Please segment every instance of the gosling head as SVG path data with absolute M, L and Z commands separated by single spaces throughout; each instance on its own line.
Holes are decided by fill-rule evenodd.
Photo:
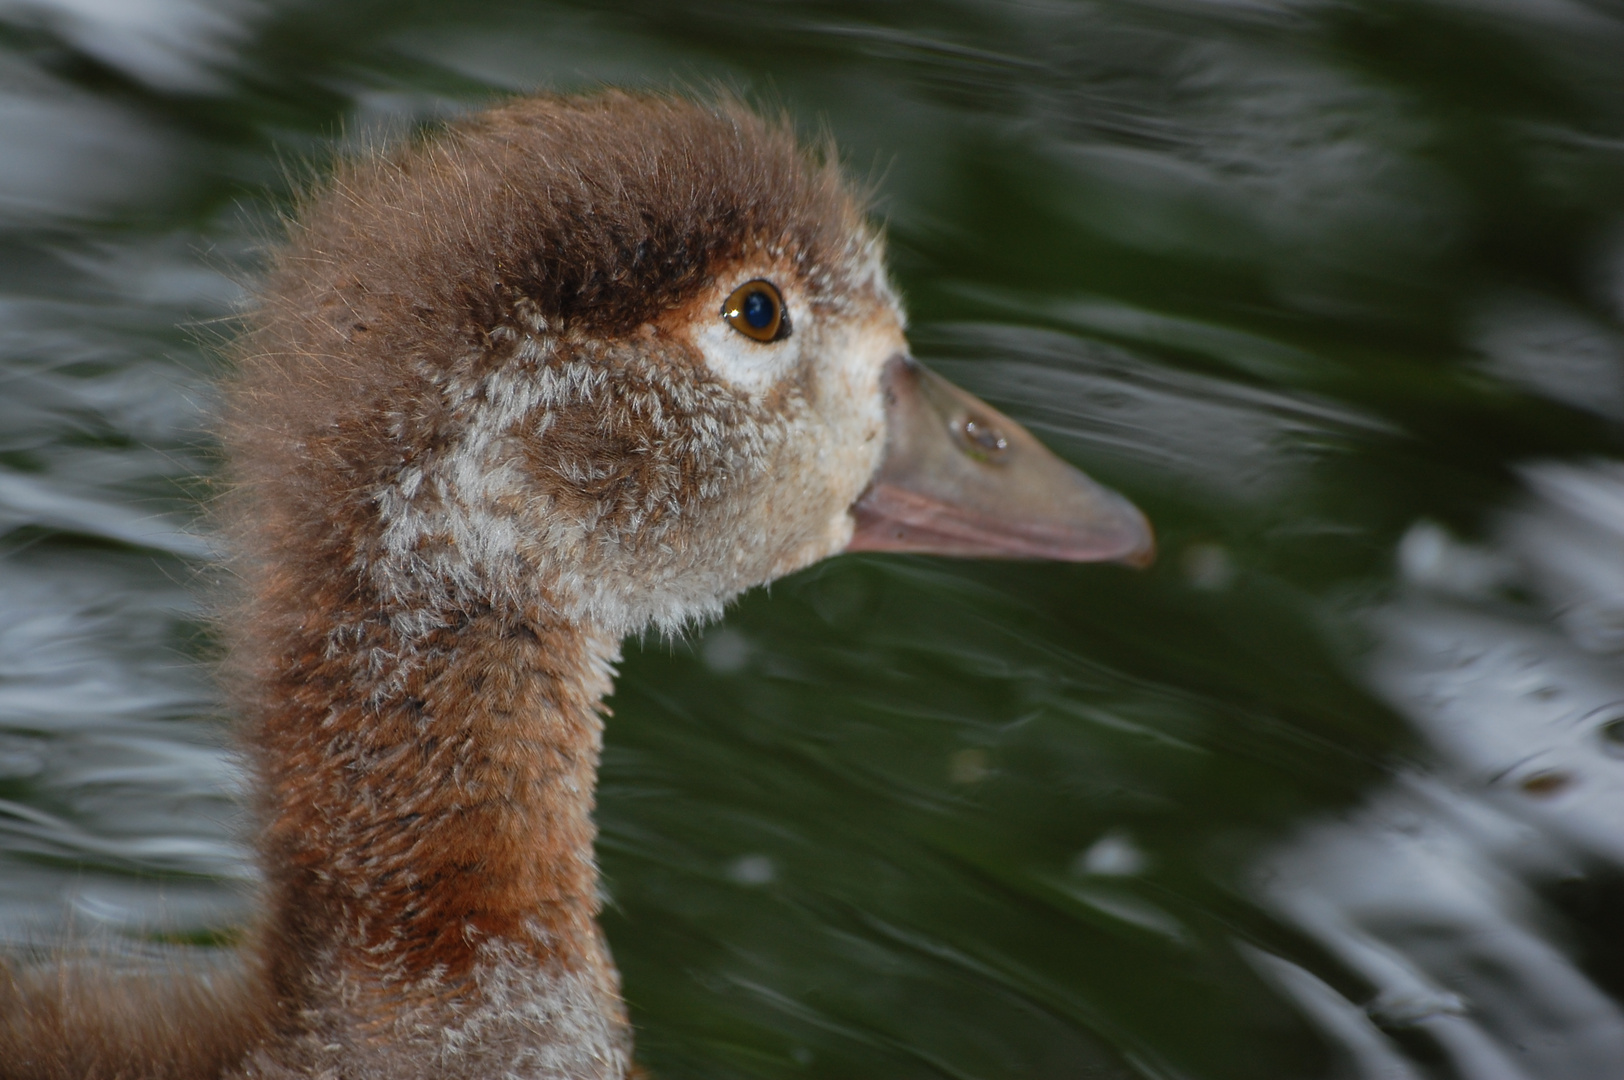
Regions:
M 845 550 L 908 550 L 960 555 L 1147 560 L 1149 528 L 1132 506 L 1057 460 L 1014 423 L 910 360 L 901 308 L 883 268 L 881 241 L 833 163 L 809 156 L 786 129 L 733 104 L 614 94 L 524 99 L 465 121 L 424 142 L 345 167 L 301 216 L 272 271 L 257 324 L 245 340 L 228 433 L 242 478 L 258 503 L 249 544 L 273 565 L 321 559 L 405 619 L 478 603 L 541 609 L 616 635 L 708 617 L 739 592 Z

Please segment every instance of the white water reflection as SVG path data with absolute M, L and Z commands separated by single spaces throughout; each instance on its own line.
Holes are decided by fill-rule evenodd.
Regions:
M 174 140 L 133 110 L 42 79 L 44 86 L 0 87 L 0 145 L 14 149 L 0 156 L 0 216 L 37 225 L 43 215 L 98 215 L 156 200 L 173 179 Z M 12 66 L 0 60 L 0 78 L 13 74 Z
M 0 144 L 25 146 L 28 152 L 0 158 L 0 224 L 6 225 L 6 271 L 0 289 L 0 694 L 0 934 L 5 946 L 54 941 L 68 932 L 194 935 L 242 923 L 252 870 L 237 837 L 239 775 L 218 722 L 217 694 L 192 642 L 202 630 L 196 572 L 214 552 L 198 521 L 198 483 L 211 461 L 204 420 L 211 394 L 201 323 L 230 311 L 237 287 L 198 253 L 199 239 L 185 231 L 101 236 L 81 232 L 81 223 L 145 199 L 159 202 L 183 186 L 183 141 L 123 116 L 123 107 L 66 89 L 39 72 L 0 89 Z M 106 5 L 114 22 L 142 12 Z
M 229 65 L 237 48 L 248 36 L 247 19 L 260 6 L 250 0 L 0 0 L 0 16 L 15 22 L 44 25 L 86 53 L 142 82 L 165 91 L 198 93 L 222 90 L 225 84 L 219 72 Z
M 196 617 L 195 601 L 166 567 L 134 553 L 15 552 L 0 562 L 0 608 L 9 616 L 0 630 L 0 780 L 27 781 L 27 802 L 0 798 L 0 942 L 51 940 L 70 925 L 82 931 L 99 925 L 147 932 L 227 927 L 242 918 L 245 895 L 225 883 L 252 880 L 247 855 L 235 841 L 239 777 L 219 727 L 203 720 L 217 705 L 207 670 L 176 652 L 172 643 L 184 620 Z
M 1600 867 L 1624 867 L 1624 670 L 1617 662 L 1624 608 L 1624 468 L 1609 462 L 1583 466 L 1540 464 L 1523 470 L 1530 496 L 1502 519 L 1488 546 L 1466 546 L 1430 522 L 1414 525 L 1400 546 L 1401 593 L 1368 621 L 1378 642 L 1365 666 L 1369 685 L 1411 720 L 1438 758 L 1432 770 L 1405 775 L 1349 815 L 1307 825 L 1256 869 L 1255 887 L 1270 907 L 1320 942 L 1369 992 L 1356 1002 L 1286 960 L 1256 954 L 1258 965 L 1342 1046 L 1362 1076 L 1411 1076 L 1388 1033 L 1408 1030 L 1430 1036 L 1458 1076 L 1468 1080 L 1592 1078 L 1614 1075 L 1624 1056 L 1624 1012 L 1584 974 L 1550 930 L 1556 921 L 1533 887 Z
M 107 70 L 103 81 L 114 84 L 100 93 L 69 82 L 24 49 L 0 51 L 0 148 L 0 221 L 32 228 L 58 223 L 52 219 L 82 221 L 151 211 L 193 185 L 198 142 L 160 114 L 141 106 L 146 91 L 196 99 L 230 90 L 239 50 L 249 37 L 251 17 L 262 9 L 254 0 L 0 0 L 0 26 L 43 56 L 67 50 Z M 122 78 L 143 89 L 116 87 Z
M 1063 446 L 1083 447 L 1095 462 L 1109 458 L 1143 472 L 1164 489 L 1178 483 L 1191 498 L 1265 505 L 1284 502 L 1309 483 L 1311 467 L 1326 456 L 1349 452 L 1363 440 L 1393 434 L 1396 428 L 1379 418 L 1309 393 L 1266 390 L 1157 363 L 1139 354 L 1057 332 L 1021 326 L 957 324 L 941 335 L 954 347 L 997 362 L 977 364 L 937 363 L 947 374 L 976 390 L 1017 408 L 1033 429 Z
M 1506 531 L 1507 546 L 1519 555 L 1534 586 L 1540 591 L 1566 635 L 1588 652 L 1615 655 L 1624 649 L 1624 560 L 1620 559 L 1619 537 L 1624 534 L 1624 464 L 1598 463 L 1585 469 L 1545 464 L 1524 469 L 1525 480 L 1540 496 L 1539 512 L 1522 512 L 1509 519 Z
M 1561 403 L 1614 419 L 1624 419 L 1624 335 L 1580 309 L 1541 296 L 1514 295 L 1493 297 L 1476 319 L 1475 340 L 1491 373 Z

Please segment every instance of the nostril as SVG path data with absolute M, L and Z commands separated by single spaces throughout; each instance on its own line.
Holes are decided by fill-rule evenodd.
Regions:
M 1007 449 L 1008 441 L 999 429 L 987 423 L 973 419 L 967 419 L 964 424 L 964 433 L 967 439 L 988 452 L 1000 452 Z
M 1009 447 L 1008 440 L 1000 428 L 988 421 L 972 417 L 961 417 L 953 424 L 954 432 L 963 449 L 978 460 L 989 461 L 1003 454 Z

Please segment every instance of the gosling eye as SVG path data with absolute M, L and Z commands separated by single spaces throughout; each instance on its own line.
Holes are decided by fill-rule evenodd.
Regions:
M 779 290 L 771 282 L 757 278 L 740 286 L 729 295 L 722 308 L 722 318 L 742 334 L 756 341 L 765 343 L 787 338 L 791 332 L 790 319 Z

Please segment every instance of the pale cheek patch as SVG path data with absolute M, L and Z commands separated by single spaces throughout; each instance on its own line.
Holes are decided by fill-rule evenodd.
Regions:
M 882 297 L 880 303 L 825 320 L 816 336 L 808 335 L 807 347 L 818 360 L 818 375 L 812 382 L 813 393 L 787 427 L 784 456 L 776 463 L 773 508 L 768 511 L 769 523 L 775 511 L 795 524 L 782 530 L 768 578 L 776 577 L 844 550 L 855 527 L 849 509 L 875 474 L 885 449 L 884 395 L 879 380 L 886 361 L 906 349 L 898 311 Z
M 880 381 L 885 363 L 908 348 L 895 311 L 888 307 L 873 312 L 867 319 L 854 320 L 834 328 L 825 347 L 833 362 L 826 368 L 815 407 L 825 431 L 814 444 L 843 505 L 838 512 L 836 528 L 849 540 L 850 520 L 844 509 L 860 494 L 879 466 L 885 447 L 884 396 Z

